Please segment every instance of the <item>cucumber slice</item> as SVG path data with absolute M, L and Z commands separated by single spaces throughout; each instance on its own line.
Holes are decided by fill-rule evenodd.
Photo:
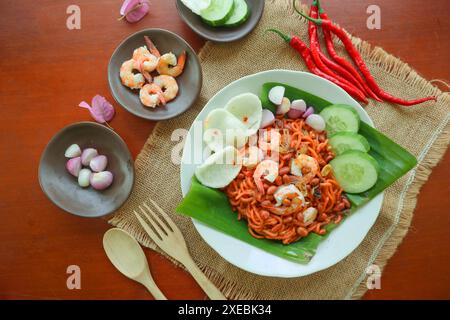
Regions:
M 202 11 L 208 8 L 211 2 L 211 0 L 181 0 L 182 3 L 193 12 L 198 15 L 200 15 Z
M 345 192 L 352 193 L 361 193 L 371 188 L 376 182 L 378 178 L 378 174 L 379 166 L 376 160 L 365 152 L 355 150 L 345 151 L 342 155 L 338 156 L 330 162 L 336 179 Z
M 234 5 L 234 0 L 212 0 L 210 6 L 206 9 L 201 12 L 201 17 L 204 22 L 212 26 L 220 26 L 224 24 L 230 17 L 233 13 Z
M 332 135 L 338 132 L 352 132 L 357 133 L 359 129 L 360 118 L 357 112 L 353 107 L 346 105 L 341 104 L 337 104 L 326 107 L 320 114 L 324 119 L 326 123 L 326 130 L 328 135 Z
M 247 4 L 245 0 L 234 0 L 234 8 L 232 14 L 229 19 L 225 22 L 224 26 L 229 27 L 233 27 L 238 26 L 242 24 L 248 19 L 250 12 Z
M 350 132 L 340 132 L 330 136 L 329 143 L 337 156 L 349 150 L 358 150 L 364 152 L 369 152 L 370 146 L 366 138 L 359 134 L 354 133 Z

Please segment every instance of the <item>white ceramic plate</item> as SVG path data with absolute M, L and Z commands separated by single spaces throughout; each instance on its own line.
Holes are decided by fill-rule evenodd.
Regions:
M 249 272 L 265 276 L 280 277 L 286 278 L 304 276 L 327 268 L 339 262 L 352 252 L 362 241 L 376 220 L 382 205 L 383 194 L 380 194 L 343 221 L 319 246 L 316 254 L 308 264 L 300 264 L 278 257 L 225 234 L 193 219 L 195 227 L 206 242 L 226 260 L 236 266 Z M 263 84 L 267 82 L 279 82 L 299 88 L 334 103 L 341 103 L 353 106 L 357 111 L 363 121 L 373 126 L 373 122 L 363 108 L 341 88 L 326 80 L 310 73 L 284 70 L 271 70 L 247 76 L 233 82 L 214 95 L 199 114 L 194 122 L 203 120 L 211 110 L 223 107 L 230 98 L 245 92 L 251 92 L 259 95 Z M 196 136 L 194 145 L 195 131 L 192 126 L 186 139 L 181 162 L 181 185 L 183 196 L 189 191 L 191 179 L 198 163 L 191 163 L 194 156 L 198 159 L 202 158 L 203 145 Z

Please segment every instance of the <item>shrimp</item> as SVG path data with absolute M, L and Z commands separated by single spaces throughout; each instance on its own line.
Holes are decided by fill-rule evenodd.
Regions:
M 305 204 L 305 200 L 304 196 L 300 190 L 295 186 L 291 184 L 287 184 L 279 187 L 274 194 L 274 197 L 277 203 L 275 205 L 271 204 L 267 205 L 260 205 L 264 208 L 275 214 L 280 215 L 289 214 L 294 212 L 298 212 Z
M 176 57 L 173 53 L 169 53 L 165 54 L 160 57 L 159 62 L 157 68 L 156 68 L 159 74 L 173 76 L 171 77 L 176 77 L 180 75 L 183 71 L 186 59 L 186 53 L 184 50 L 180 55 L 178 59 L 178 62 Z
M 153 80 L 156 85 L 160 87 L 163 91 L 163 95 L 166 102 L 173 100 L 176 96 L 179 90 L 178 85 L 176 81 L 172 76 L 164 75 L 158 75 L 160 76 L 156 76 Z
M 269 211 L 274 214 L 282 216 L 282 215 L 289 214 L 301 211 L 303 204 L 302 198 L 301 198 L 297 196 L 291 200 L 288 201 L 292 202 L 288 205 L 278 206 L 270 204 L 271 205 L 262 204 L 261 207 Z M 292 193 L 292 197 L 296 196 Z
M 145 45 L 141 47 L 137 48 L 133 51 L 132 59 L 136 61 L 140 59 L 142 56 L 150 54 L 150 52 Z
M 152 82 L 152 78 L 150 74 L 151 72 L 155 70 L 158 64 L 159 60 L 159 58 L 153 54 L 152 55 L 145 45 L 134 50 L 132 59 L 133 58 L 137 63 L 140 71 L 148 82 L 150 83 Z
M 272 213 L 277 215 L 281 216 L 287 213 L 289 213 L 289 211 L 287 207 L 276 207 L 272 205 L 261 205 L 262 208 L 266 209 Z
M 291 173 L 296 176 L 299 176 L 303 177 L 303 182 L 308 183 L 318 174 L 320 169 L 319 164 L 316 159 L 312 157 L 305 154 L 300 154 L 297 158 L 293 159 L 291 163 Z
M 138 70 L 139 72 L 139 67 L 135 60 L 131 59 L 126 61 L 122 64 L 122 65 L 120 69 L 120 76 L 122 84 L 132 89 L 141 89 L 145 82 L 144 76 L 140 73 L 133 73 L 133 70 Z
M 278 175 L 278 163 L 272 160 L 262 160 L 257 166 L 254 172 L 253 176 L 254 180 L 259 192 L 262 194 L 266 193 L 265 192 L 264 187 L 262 179 L 264 177 L 265 180 L 272 182 L 274 182 Z
M 305 226 L 307 226 L 313 223 L 317 216 L 318 212 L 318 210 L 314 207 L 308 207 L 303 213 L 304 218 L 304 222 Z
M 243 166 L 244 166 L 251 169 L 257 166 L 258 163 L 264 159 L 264 155 L 262 151 L 258 147 L 254 146 L 248 146 L 250 147 L 245 147 L 240 150 L 240 155 L 242 160 Z
M 150 83 L 152 82 L 152 77 L 150 73 L 155 70 L 157 63 L 157 59 L 156 57 L 152 55 L 141 57 L 143 58 L 139 60 L 139 66 L 142 73 L 147 82 Z
M 295 185 L 291 184 L 286 184 L 288 185 L 283 185 L 279 187 L 278 188 L 275 192 L 274 194 L 274 198 L 276 201 L 276 206 L 278 207 L 282 205 L 283 201 L 287 196 L 294 195 L 294 197 L 299 197 L 302 203 L 306 201 L 303 194 L 302 193 Z
M 154 44 L 148 36 L 144 36 L 145 44 L 146 42 L 147 47 L 151 53 L 152 54 L 160 59 L 161 55 L 160 53 Z
M 152 83 L 153 84 L 147 84 L 142 87 L 139 94 L 141 102 L 146 106 L 148 107 L 155 108 L 160 103 L 165 104 L 165 102 L 162 91 L 160 87 Z

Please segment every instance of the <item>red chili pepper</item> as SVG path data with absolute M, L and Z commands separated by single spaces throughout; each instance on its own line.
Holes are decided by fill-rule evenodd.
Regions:
M 353 80 L 354 79 L 363 87 L 365 92 L 371 97 L 378 101 L 382 101 L 370 88 L 364 80 L 350 62 L 349 62 L 344 58 L 339 55 L 336 51 L 333 43 L 330 31 L 326 28 L 322 28 L 323 33 L 326 45 L 327 51 L 331 58 L 335 61 L 353 76 Z M 328 15 L 324 11 L 320 4 L 320 0 L 315 0 L 316 4 L 317 4 L 318 12 L 320 16 L 323 20 L 329 20 Z M 311 17 L 316 18 L 316 17 L 310 14 Z M 309 23 L 314 23 L 310 21 Z
M 321 50 L 320 47 L 317 30 L 317 26 L 312 22 L 310 20 L 308 28 L 310 39 L 310 48 L 312 56 L 318 68 L 329 75 L 334 77 L 350 86 L 354 86 L 356 90 L 360 90 L 362 95 L 367 96 L 367 93 L 360 83 L 346 70 L 327 57 Z M 310 8 L 310 16 L 314 18 L 318 18 L 318 13 L 316 4 L 316 0 L 314 0 Z M 334 73 L 333 70 L 338 74 L 342 75 L 342 77 Z
M 368 84 L 375 93 L 381 98 L 387 101 L 399 104 L 405 106 L 409 106 L 432 100 L 436 101 L 436 97 L 429 97 L 413 100 L 405 100 L 394 96 L 382 90 L 378 85 L 365 64 L 357 49 L 353 45 L 350 39 L 347 35 L 344 30 L 334 24 L 329 20 L 318 19 L 314 19 L 304 14 L 297 9 L 295 5 L 295 0 L 293 0 L 294 5 L 294 9 L 301 15 L 307 19 L 330 30 L 332 32 L 342 41 L 347 51 L 366 79 Z
M 309 48 L 297 36 L 289 36 L 275 29 L 268 29 L 265 31 L 270 31 L 275 33 L 279 35 L 286 42 L 300 54 L 305 62 L 306 65 L 311 72 L 334 83 L 339 86 L 347 92 L 356 99 L 365 103 L 367 103 L 366 96 L 362 95 L 361 91 L 356 89 L 354 86 L 350 86 L 327 74 L 320 70 L 315 64 L 313 59 Z

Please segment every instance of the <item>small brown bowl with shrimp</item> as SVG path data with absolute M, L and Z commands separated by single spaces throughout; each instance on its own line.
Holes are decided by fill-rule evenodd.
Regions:
M 111 92 L 115 100 L 123 107 L 136 116 L 152 120 L 163 120 L 175 117 L 189 109 L 199 95 L 202 85 L 202 72 L 199 60 L 195 52 L 186 41 L 176 34 L 166 30 L 153 28 L 140 31 L 126 38 L 115 50 L 108 65 L 108 79 Z

